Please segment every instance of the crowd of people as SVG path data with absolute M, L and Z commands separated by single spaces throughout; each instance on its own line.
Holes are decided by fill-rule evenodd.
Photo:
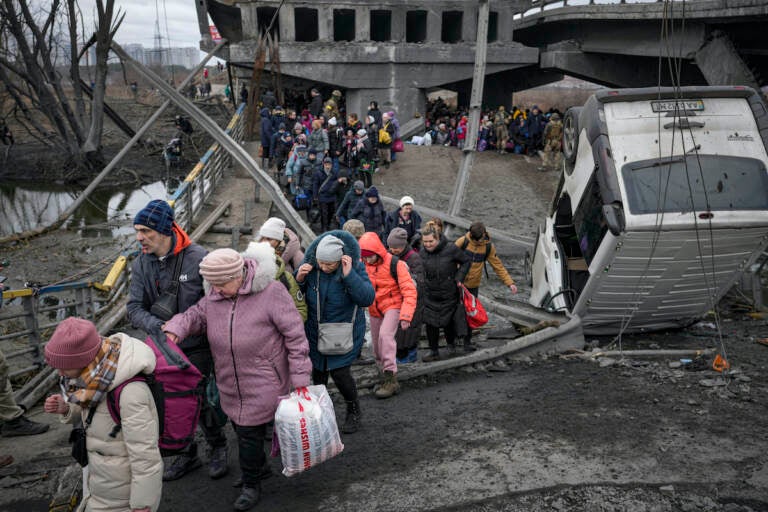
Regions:
M 127 310 L 131 324 L 153 338 L 158 335 L 177 346 L 203 377 L 204 389 L 216 388 L 220 404 L 203 399 L 199 422 L 207 447 L 208 475 L 215 480 L 229 473 L 227 439 L 222 430 L 228 421 L 236 434 L 241 490 L 233 509 L 249 510 L 259 502 L 262 482 L 272 474 L 264 450 L 280 396 L 333 380 L 346 406 L 346 415 L 339 429 L 348 435 L 363 427 L 357 384 L 351 370 L 369 336 L 380 378 L 373 395 L 384 400 L 399 393 L 398 366 L 418 361 L 420 337 L 424 329 L 430 350 L 421 361 L 439 361 L 439 332 L 443 330 L 449 356 L 455 354 L 458 340 L 466 353 L 475 350 L 460 294 L 462 285 L 477 293 L 486 260 L 514 294 L 517 290 L 498 257 L 484 225 L 478 221 L 456 242 L 447 239 L 439 218 L 423 223 L 412 197 L 402 197 L 399 208 L 386 212 L 375 189 L 357 181 L 349 192 L 360 199 L 333 214 L 344 220 L 342 228 L 325 230 L 303 250 L 297 234 L 279 217 L 268 218 L 243 254 L 228 248 L 209 251 L 192 241 L 175 221 L 173 208 L 163 200 L 152 200 L 134 217 L 134 228 L 141 251 L 133 263 Z M 178 479 L 203 465 L 203 457 L 194 441 L 164 463 L 158 445 L 160 413 L 146 380 L 133 377 L 154 372 L 157 358 L 147 343 L 123 333 L 102 337 L 91 321 L 73 316 L 60 323 L 45 347 L 45 361 L 61 375 L 61 392 L 47 398 L 43 409 L 67 422 L 82 421 L 88 460 L 89 510 L 148 512 L 158 510 L 163 482 Z M 41 434 L 48 427 L 25 420 L 21 408 L 1 405 L 3 435 Z M 336 336 L 328 325 L 348 324 L 349 347 L 340 352 L 327 349 Z M 119 399 L 121 418 L 117 424 L 107 399 L 117 386 L 123 389 Z
M 562 145 L 563 124 L 561 112 L 554 107 L 543 113 L 536 104 L 529 108 L 513 106 L 508 110 L 503 104 L 494 109 L 482 112 L 477 138 L 477 151 L 495 151 L 501 154 L 508 153 L 542 156 L 542 170 L 559 167 Z M 468 126 L 468 112 L 464 109 L 451 109 L 441 98 L 428 102 L 426 114 L 426 133 L 416 138 L 416 144 L 433 144 L 463 148 L 466 138 Z

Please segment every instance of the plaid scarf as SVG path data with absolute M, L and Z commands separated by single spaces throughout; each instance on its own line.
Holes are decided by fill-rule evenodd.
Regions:
M 105 396 L 115 377 L 121 346 L 120 338 L 104 338 L 98 352 L 95 357 L 77 378 L 62 377 L 62 385 L 67 401 L 76 404 L 85 409 L 94 404 L 98 404 Z

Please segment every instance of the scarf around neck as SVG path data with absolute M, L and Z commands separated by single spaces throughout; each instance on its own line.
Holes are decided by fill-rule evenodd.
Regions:
M 121 346 L 120 338 L 105 338 L 95 357 L 81 373 L 77 378 L 62 377 L 62 387 L 68 402 L 79 405 L 83 409 L 96 405 L 104 398 L 115 377 Z

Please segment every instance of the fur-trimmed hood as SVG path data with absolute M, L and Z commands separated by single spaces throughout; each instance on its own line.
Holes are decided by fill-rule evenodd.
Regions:
M 284 271 L 285 265 L 281 258 L 276 258 L 274 248 L 267 242 L 256 242 L 254 241 L 249 243 L 247 249 L 240 254 L 246 259 L 250 259 L 256 261 L 266 274 L 272 275 L 274 279 Z

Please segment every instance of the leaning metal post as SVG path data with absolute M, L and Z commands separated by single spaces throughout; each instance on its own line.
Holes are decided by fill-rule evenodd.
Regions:
M 448 215 L 458 217 L 460 212 L 469 179 L 475 156 L 481 110 L 486 64 L 489 11 L 489 0 L 480 0 L 478 19 L 475 62 L 470 102 L 470 114 L 462 160 L 456 181 L 454 190 L 449 202 Z

